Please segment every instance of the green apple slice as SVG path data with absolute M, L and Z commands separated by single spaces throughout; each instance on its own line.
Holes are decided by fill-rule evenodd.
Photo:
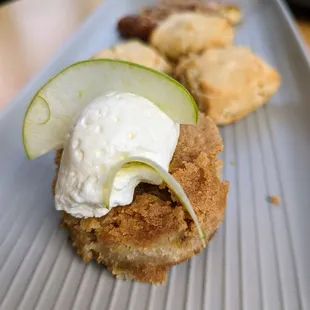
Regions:
M 107 180 L 103 189 L 103 198 L 104 202 L 108 209 L 110 208 L 110 199 L 113 183 L 118 172 L 124 165 L 130 163 L 134 163 L 143 164 L 156 171 L 161 177 L 168 186 L 174 193 L 193 220 L 197 228 L 200 237 L 204 247 L 206 246 L 205 235 L 201 227 L 198 219 L 189 199 L 183 189 L 181 185 L 177 182 L 175 178 L 155 162 L 147 158 L 138 156 L 130 156 L 122 160 L 117 163 L 109 172 Z
M 175 123 L 196 124 L 198 116 L 196 103 L 187 90 L 180 84 L 169 76 L 146 67 L 128 62 L 118 60 L 100 59 L 93 59 L 76 63 L 66 68 L 45 84 L 37 93 L 32 100 L 25 115 L 23 127 L 23 143 L 28 158 L 33 159 L 52 150 L 62 147 L 71 127 L 82 110 L 95 98 L 109 91 L 128 92 L 145 97 L 155 104 L 171 118 Z

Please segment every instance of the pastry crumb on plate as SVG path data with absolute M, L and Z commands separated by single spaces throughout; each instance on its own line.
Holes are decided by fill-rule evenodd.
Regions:
M 280 201 L 280 198 L 279 197 L 274 195 L 271 195 L 267 197 L 267 201 L 272 204 L 275 205 L 279 205 Z

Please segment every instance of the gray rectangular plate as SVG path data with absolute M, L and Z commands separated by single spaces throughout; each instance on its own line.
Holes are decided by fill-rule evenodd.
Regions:
M 245 23 L 238 28 L 236 42 L 248 46 L 278 69 L 282 76 L 282 88 L 267 105 L 236 124 L 221 129 L 225 147 L 223 157 L 225 161 L 224 178 L 231 182 L 226 218 L 207 250 L 189 261 L 171 269 L 168 282 L 162 286 L 153 286 L 135 282 L 116 280 L 101 266 L 94 263 L 84 264 L 72 249 L 65 231 L 60 230 L 58 214 L 54 211 L 51 184 L 54 174 L 53 153 L 33 161 L 28 161 L 24 155 L 21 139 L 21 124 L 26 107 L 36 90 L 50 77 L 63 67 L 78 60 L 88 58 L 101 48 L 109 46 L 118 40 L 115 24 L 119 17 L 153 1 L 106 0 L 101 6 L 58 53 L 55 59 L 0 113 L 0 308 L 5 310 L 68 309 L 159 310 L 163 309 L 254 310 L 310 310 L 310 109 L 309 60 L 304 46 L 288 12 L 280 0 L 260 1 L 251 0 L 239 2 L 245 13 Z M 266 195 L 278 195 L 281 201 L 280 206 L 273 206 L 266 201 Z

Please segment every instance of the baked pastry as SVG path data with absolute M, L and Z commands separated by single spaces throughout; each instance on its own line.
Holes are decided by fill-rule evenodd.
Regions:
M 189 0 L 162 0 L 157 7 L 158 10 L 162 9 L 162 12 L 165 7 L 167 11 L 170 8 L 171 11 L 179 12 L 186 11 L 192 11 L 204 13 L 217 15 L 226 18 L 232 25 L 236 25 L 241 22 L 243 17 L 240 9 L 237 5 L 225 3 L 222 3 L 218 1 Z M 153 8 L 148 8 L 142 11 L 145 12 L 149 11 Z M 152 10 L 156 12 L 156 7 Z
M 193 222 L 184 209 L 174 198 L 164 184 L 158 186 L 147 184 L 140 184 L 136 191 L 134 200 L 130 205 L 123 207 L 115 207 L 105 216 L 98 218 L 76 218 L 67 213 L 63 212 L 62 217 L 62 226 L 68 230 L 72 242 L 78 253 L 87 262 L 93 259 L 104 264 L 119 278 L 134 279 L 144 282 L 161 283 L 166 279 L 168 267 L 186 261 L 203 249 L 202 245 Z M 213 122 L 207 117 L 200 114 L 198 126 L 182 125 L 178 144 L 170 166 L 170 171 L 186 191 L 206 235 L 206 240 L 210 240 L 224 217 L 228 187 L 228 183 L 220 180 L 221 161 L 217 159 L 217 155 L 222 151 L 222 142 L 217 129 Z M 58 151 L 56 158 L 56 163 L 59 167 L 62 152 Z
M 235 5 L 228 5 L 230 4 L 224 5 L 217 2 L 214 2 L 215 5 L 219 5 L 218 6 L 215 10 L 219 15 L 225 18 L 233 25 L 237 25 L 242 22 L 243 16 L 241 11 L 239 7 Z
M 157 6 L 144 8 L 138 15 L 131 15 L 121 18 L 118 23 L 117 27 L 121 35 L 126 38 L 138 38 L 147 42 L 153 30 L 164 20 L 173 13 L 188 12 L 198 12 L 209 15 L 221 16 L 229 21 L 233 25 L 239 24 L 242 20 L 242 14 L 240 9 L 238 6 L 221 3 L 214 1 L 203 2 L 199 0 L 180 0 L 176 1 L 161 1 Z
M 205 50 L 204 54 L 191 56 L 181 62 L 176 69 L 175 75 L 190 91 L 195 98 L 199 105 L 200 110 L 205 112 L 216 124 L 223 125 L 237 121 L 267 102 L 270 97 L 278 90 L 280 83 L 280 77 L 277 71 L 251 52 L 247 47 L 229 46 L 230 47 Z
M 132 39 L 128 41 L 117 44 L 110 48 L 101 51 L 92 58 L 96 58 L 94 59 L 105 58 L 123 60 L 128 61 L 149 67 L 158 71 L 166 73 L 171 73 L 171 66 L 165 58 L 158 53 L 155 49 L 137 40 Z
M 62 213 L 62 226 L 68 230 L 73 245 L 86 262 L 92 259 L 105 265 L 117 276 L 159 284 L 165 280 L 169 266 L 185 261 L 203 249 L 223 219 L 229 183 L 220 181 L 222 162 L 217 157 L 223 146 L 217 127 L 209 118 L 198 112 L 196 102 L 185 88 L 167 75 L 133 63 L 107 59 L 89 60 L 76 63 L 64 69 L 42 87 L 31 100 L 23 121 L 23 143 L 28 159 L 34 159 L 52 150 L 56 150 L 57 175 L 53 184 L 56 210 Z
M 172 14 L 157 27 L 152 33 L 150 40 L 150 44 L 160 51 L 163 54 L 170 58 L 175 60 L 185 55 L 193 53 L 198 53 L 206 49 L 214 47 L 223 47 L 231 44 L 233 40 L 235 31 L 229 22 L 225 19 L 221 17 L 210 15 L 210 16 L 199 13 L 189 12 Z

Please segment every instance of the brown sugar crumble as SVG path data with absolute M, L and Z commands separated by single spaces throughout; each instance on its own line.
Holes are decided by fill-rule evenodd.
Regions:
M 278 196 L 270 195 L 272 196 L 268 196 L 267 199 L 268 202 L 274 205 L 279 205 L 280 201 L 279 197 Z

